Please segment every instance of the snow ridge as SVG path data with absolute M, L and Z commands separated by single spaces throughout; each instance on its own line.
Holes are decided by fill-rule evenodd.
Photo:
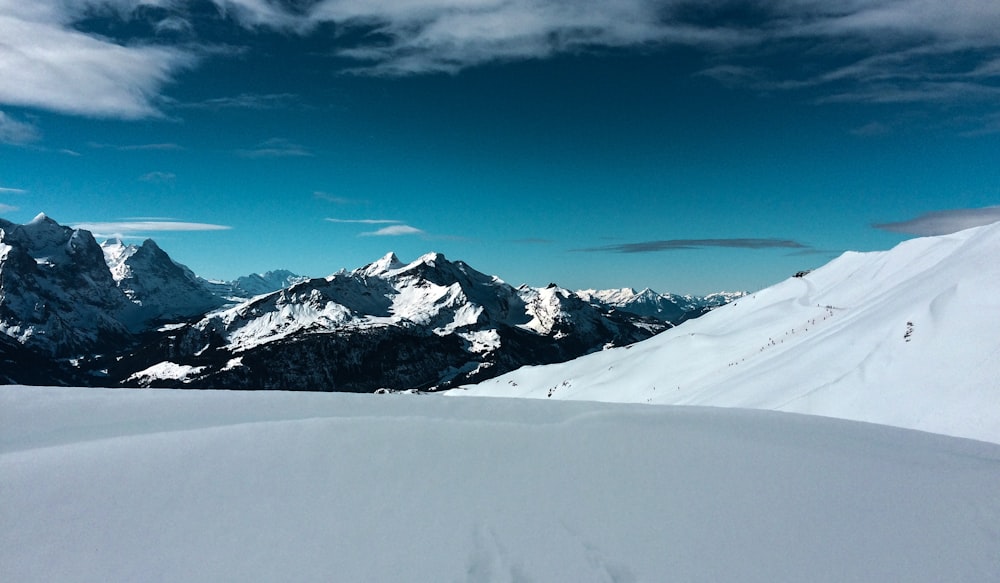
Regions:
M 1000 442 L 1000 334 L 1000 227 L 999 223 L 946 236 L 908 240 L 887 252 L 861 253 L 849 252 L 821 268 L 744 297 L 639 344 L 586 356 L 570 362 L 540 367 L 528 367 L 452 393 L 457 394 L 759 408 L 833 416 Z

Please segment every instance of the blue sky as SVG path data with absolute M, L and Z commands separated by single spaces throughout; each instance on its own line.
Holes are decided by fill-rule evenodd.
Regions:
M 651 0 L 193 0 L 0 0 L 0 217 L 24 223 L 42 211 L 60 222 L 137 242 L 151 236 L 176 259 L 208 278 L 225 278 L 282 267 L 313 277 L 361 266 L 392 250 L 407 261 L 433 249 L 516 284 L 643 288 L 685 293 L 766 287 L 801 269 L 819 266 L 845 250 L 883 250 L 905 238 L 1000 220 L 1000 4 L 992 0 L 854 0 L 842 3 Z

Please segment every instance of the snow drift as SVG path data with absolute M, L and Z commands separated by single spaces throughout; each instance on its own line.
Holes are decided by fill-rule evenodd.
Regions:
M 887 252 L 861 253 L 849 252 L 821 268 L 750 295 L 636 345 L 589 355 L 567 363 L 522 369 L 451 393 L 460 394 L 737 407 L 799 412 L 881 423 L 1000 443 L 1000 227 L 999 223 L 944 236 L 908 240 Z
M 875 425 L 775 412 L 571 402 L 304 393 L 80 389 L 0 387 L 0 568 L 5 580 L 22 582 L 213 581 L 550 581 L 931 582 L 994 581 L 1000 564 L 1000 446 Z

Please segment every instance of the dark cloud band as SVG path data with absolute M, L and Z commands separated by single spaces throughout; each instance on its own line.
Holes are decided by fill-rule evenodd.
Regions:
M 720 248 L 757 249 L 790 249 L 799 250 L 808 249 L 808 246 L 792 240 L 764 238 L 733 238 L 729 239 L 675 239 L 650 241 L 602 246 L 578 249 L 574 251 L 589 252 L 641 253 L 668 251 L 691 250 L 713 247 Z
M 910 220 L 872 225 L 876 228 L 887 231 L 922 236 L 934 236 L 950 234 L 962 230 L 994 223 L 1000 220 L 1000 206 L 990 206 L 990 207 L 967 209 L 954 209 L 927 213 Z

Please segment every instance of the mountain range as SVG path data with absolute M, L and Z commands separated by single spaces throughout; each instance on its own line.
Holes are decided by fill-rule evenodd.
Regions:
M 565 361 L 601 349 L 635 343 L 724 303 L 740 294 L 720 294 L 702 298 L 626 290 L 573 292 L 552 284 L 544 288 L 516 287 L 433 252 L 406 264 L 391 253 L 367 266 L 321 278 L 302 277 L 283 269 L 227 281 L 208 281 L 172 259 L 152 239 L 135 246 L 113 238 L 99 245 L 88 231 L 62 226 L 42 213 L 26 225 L 0 221 L 0 381 L 10 383 L 358 391 L 442 388 L 488 378 L 523 366 Z

